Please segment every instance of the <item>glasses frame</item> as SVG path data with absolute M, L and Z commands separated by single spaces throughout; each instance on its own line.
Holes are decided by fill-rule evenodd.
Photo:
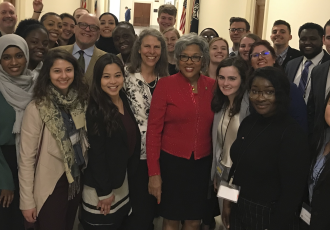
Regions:
M 86 23 L 82 22 L 78 22 L 77 24 L 80 29 L 86 30 L 88 27 L 91 32 L 96 32 L 100 30 L 101 29 L 97 26 L 96 25 L 90 25 Z M 96 30 L 92 29 L 94 27 L 95 26 L 97 29 Z M 86 25 L 86 26 L 84 29 L 83 27 Z M 92 26 L 93 26 L 92 28 L 91 26 Z
M 229 31 L 233 33 L 237 32 L 238 33 L 242 33 L 247 30 L 243 28 L 229 28 Z
M 181 61 L 186 62 L 190 61 L 188 60 L 191 59 L 191 61 L 195 63 L 196 62 L 200 62 L 203 57 L 204 56 L 191 56 L 183 55 L 179 55 L 180 62 Z M 195 60 L 194 62 L 193 57 L 197 57 L 200 59 L 197 61 Z M 187 58 L 187 60 L 182 60 L 182 56 L 186 56 Z
M 275 90 L 273 91 L 272 89 L 273 93 L 274 94 L 269 95 L 265 93 L 267 91 L 257 91 L 257 94 L 255 94 L 251 95 L 251 94 L 253 90 L 249 90 L 249 97 L 253 99 L 257 99 L 260 95 L 261 94 L 264 98 L 268 100 L 274 98 L 275 96 L 275 92 L 276 94 Z
M 264 57 L 269 55 L 270 54 L 272 53 L 268 50 L 267 51 L 263 51 L 259 53 L 254 53 L 250 55 L 251 59 L 253 58 L 259 58 L 259 56 Z M 254 55 L 258 55 L 255 57 L 254 56 Z

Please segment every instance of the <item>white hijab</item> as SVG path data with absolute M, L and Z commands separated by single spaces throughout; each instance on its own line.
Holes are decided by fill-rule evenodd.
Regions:
M 8 46 L 15 46 L 22 50 L 24 54 L 27 61 L 24 69 L 21 75 L 16 77 L 11 77 L 8 73 L 4 71 L 0 62 L 0 91 L 8 103 L 8 104 L 12 106 L 16 113 L 16 117 L 15 122 L 13 128 L 13 133 L 18 135 L 16 135 L 16 151 L 19 152 L 19 135 L 24 112 L 26 107 L 32 99 L 34 82 L 31 72 L 27 69 L 29 61 L 29 53 L 27 44 L 25 40 L 21 37 L 17 35 L 13 34 L 8 34 L 0 37 L 0 58 Z

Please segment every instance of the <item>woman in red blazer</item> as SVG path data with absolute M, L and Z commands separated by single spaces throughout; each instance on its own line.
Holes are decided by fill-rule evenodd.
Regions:
M 176 74 L 159 80 L 158 86 L 155 90 L 151 104 L 147 132 L 147 158 L 149 174 L 149 193 L 156 197 L 159 205 L 160 215 L 164 218 L 163 229 L 179 229 L 180 220 L 184 220 L 185 229 L 198 229 L 205 210 L 210 173 L 212 149 L 211 131 L 214 114 L 211 109 L 214 80 L 201 74 L 207 67 L 210 59 L 208 45 L 202 37 L 192 34 L 181 36 L 175 46 L 175 57 L 177 61 L 176 65 L 180 72 Z

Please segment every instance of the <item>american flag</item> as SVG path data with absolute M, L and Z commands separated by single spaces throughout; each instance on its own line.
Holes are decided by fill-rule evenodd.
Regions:
M 86 2 L 86 0 L 81 0 L 81 6 L 82 8 L 86 8 L 87 7 Z
M 180 21 L 180 28 L 179 28 L 182 32 L 184 35 L 185 31 L 186 15 L 187 0 L 184 0 L 183 7 L 182 15 Z
M 95 14 L 97 14 L 97 7 L 98 5 L 97 0 L 95 0 Z

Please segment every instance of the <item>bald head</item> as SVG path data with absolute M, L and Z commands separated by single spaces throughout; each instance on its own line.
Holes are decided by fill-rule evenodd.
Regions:
M 99 20 L 95 15 L 89 14 L 84 14 L 79 18 L 76 26 L 74 32 L 75 32 L 76 42 L 79 47 L 83 50 L 88 48 L 94 45 L 100 35 L 100 24 Z
M 4 3 L 0 3 L 0 30 L 2 33 L 9 34 L 14 32 L 15 24 L 16 26 L 17 20 L 16 10 L 15 8 L 11 3 L 7 2 L 2 2 Z

